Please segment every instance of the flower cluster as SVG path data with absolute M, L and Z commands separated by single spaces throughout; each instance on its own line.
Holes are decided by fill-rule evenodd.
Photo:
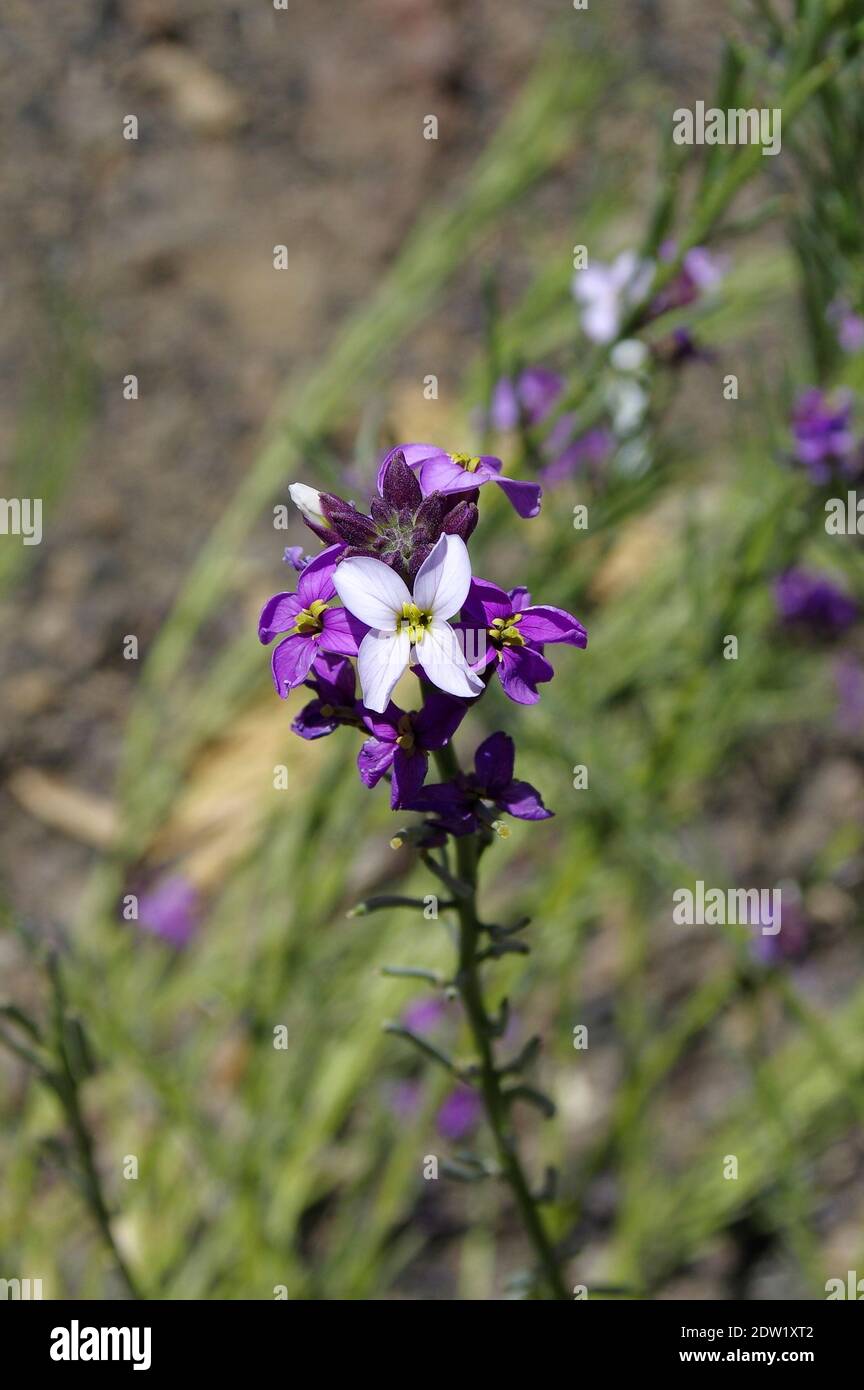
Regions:
M 504 693 L 517 704 L 536 704 L 540 687 L 555 675 L 545 649 L 555 643 L 585 648 L 588 634 L 575 617 L 560 608 L 533 604 L 525 587 L 505 589 L 473 575 L 467 543 L 477 526 L 479 493 L 484 484 L 497 484 L 521 517 L 533 517 L 540 509 L 540 486 L 505 477 L 499 458 L 448 453 L 432 445 L 406 444 L 389 451 L 378 472 L 378 493 L 365 513 L 340 497 L 295 483 L 289 491 L 304 520 L 325 547 L 311 559 L 292 546 L 284 558 L 299 573 L 295 591 L 276 593 L 262 608 L 258 636 L 265 645 L 278 636 L 270 664 L 279 697 L 304 684 L 314 695 L 294 719 L 293 731 L 307 739 L 322 738 L 344 724 L 366 735 L 357 759 L 360 778 L 369 788 L 389 777 L 392 808 L 425 812 L 425 844 L 495 826 L 501 812 L 529 821 L 550 817 L 537 790 L 514 777 L 515 748 L 507 734 L 497 731 L 476 750 L 474 772 L 426 786 L 430 755 L 448 744 L 467 713 L 497 675 Z M 393 690 L 407 670 L 419 677 L 417 708 L 405 710 L 392 701 Z

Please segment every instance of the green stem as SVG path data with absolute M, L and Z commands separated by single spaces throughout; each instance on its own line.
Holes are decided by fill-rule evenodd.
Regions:
M 65 994 L 59 961 L 52 957 L 47 964 L 53 997 L 53 1019 L 59 1071 L 52 1069 L 43 1075 L 56 1094 L 64 1111 L 73 1136 L 81 1170 L 84 1196 L 105 1245 L 113 1260 L 120 1277 L 130 1297 L 138 1301 L 143 1296 L 114 1238 L 109 1210 L 103 1194 L 91 1137 L 80 1100 L 78 1073 L 70 1058 L 67 1042 Z
M 85 1198 L 104 1243 L 131 1299 L 140 1300 L 142 1295 L 127 1264 L 116 1243 L 111 1226 L 111 1219 L 103 1194 L 94 1156 L 92 1140 L 81 1109 L 76 1085 L 66 1065 L 64 1056 L 64 1075 L 56 1078 L 54 1083 L 56 1091 L 65 1111 L 73 1135 L 82 1173 Z
M 486 1118 L 491 1130 L 502 1172 L 514 1195 L 524 1227 L 534 1249 L 545 1284 L 554 1300 L 569 1300 L 569 1294 L 551 1241 L 544 1226 L 520 1159 L 509 1116 L 509 1104 L 502 1091 L 500 1073 L 496 1066 L 492 1042 L 492 1022 L 486 1008 L 477 957 L 481 925 L 477 908 L 478 841 L 475 834 L 456 838 L 455 845 L 458 877 L 472 890 L 455 904 L 460 926 L 456 982 L 479 1059 L 479 1082 Z M 435 753 L 439 769 L 446 780 L 458 775 L 460 767 L 451 744 Z

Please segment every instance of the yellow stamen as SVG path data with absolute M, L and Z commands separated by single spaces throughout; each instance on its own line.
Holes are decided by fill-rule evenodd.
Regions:
M 400 626 L 402 630 L 407 630 L 410 641 L 415 644 L 420 643 L 426 630 L 432 625 L 432 613 L 420 609 L 412 602 L 405 602 L 402 607 L 402 613 Z
M 321 600 L 316 600 L 298 614 L 295 620 L 295 629 L 297 634 L 306 636 L 321 632 L 323 627 L 321 616 L 328 606 L 326 602 Z
M 476 456 L 471 456 L 460 453 L 450 454 L 452 461 L 465 470 L 469 472 L 476 472 L 481 463 L 481 459 Z
M 489 633 L 494 642 L 504 645 L 517 646 L 525 645 L 525 639 L 518 630 L 518 624 L 522 619 L 522 613 L 514 613 L 505 618 L 494 618 L 489 628 Z

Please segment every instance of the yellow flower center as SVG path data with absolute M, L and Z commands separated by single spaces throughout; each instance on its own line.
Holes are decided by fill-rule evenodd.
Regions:
M 296 634 L 307 636 L 321 632 L 323 628 L 321 616 L 328 606 L 326 601 L 316 600 L 298 614 L 295 620 Z
M 525 645 L 525 639 L 518 630 L 518 625 L 522 619 L 522 613 L 514 613 L 505 618 L 500 617 L 493 620 L 489 628 L 489 635 L 496 645 L 520 646 Z
M 476 456 L 471 456 L 460 453 L 450 454 L 452 461 L 465 470 L 471 473 L 476 472 L 481 463 L 481 459 Z
M 431 612 L 421 610 L 412 602 L 403 603 L 400 625 L 400 630 L 407 631 L 411 642 L 415 644 L 420 643 L 426 630 L 431 626 L 432 620 Z

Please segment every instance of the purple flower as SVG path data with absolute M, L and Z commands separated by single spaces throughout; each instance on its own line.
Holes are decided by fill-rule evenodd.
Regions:
M 281 698 L 286 698 L 289 690 L 303 682 L 320 652 L 346 656 L 357 655 L 359 643 L 367 629 L 345 609 L 327 606 L 336 594 L 333 578 L 340 547 L 331 546 L 306 565 L 300 574 L 296 593 L 281 592 L 275 595 L 264 605 L 259 622 L 259 640 L 266 645 L 278 634 L 288 634 L 273 650 L 271 662 L 275 687 Z
M 775 580 L 775 602 L 779 616 L 786 624 L 804 626 L 817 636 L 836 636 L 855 622 L 858 616 L 858 607 L 854 600 L 823 575 L 792 567 Z
M 501 488 L 518 514 L 524 518 L 536 516 L 540 509 L 541 488 L 535 483 L 510 479 L 501 475 L 503 465 L 500 459 L 489 455 L 477 456 L 446 452 L 434 445 L 412 443 L 399 446 L 386 455 L 379 471 L 379 489 L 383 484 L 383 479 L 392 457 L 398 453 L 402 455 L 409 468 L 416 471 L 424 497 L 428 498 L 437 492 L 447 496 L 464 494 L 472 501 L 479 487 L 487 483 L 495 483 Z
M 564 381 L 558 374 L 541 367 L 528 367 L 514 380 L 501 378 L 494 389 L 490 414 L 490 420 L 495 429 L 501 431 L 511 430 L 521 423 L 530 428 L 540 424 L 548 416 L 564 389 Z M 595 428 L 581 435 L 577 435 L 578 421 L 576 414 L 566 413 L 557 420 L 539 447 L 546 461 L 538 476 L 544 486 L 554 486 L 578 473 L 586 465 L 592 470 L 606 461 L 613 447 L 612 435 L 606 428 Z
M 351 662 L 346 658 L 323 650 L 316 658 L 311 671 L 312 678 L 304 682 L 315 694 L 316 698 L 305 705 L 291 725 L 292 731 L 309 741 L 331 734 L 339 725 L 360 727 L 364 709 L 355 694 L 355 673 Z
M 461 1086 L 449 1095 L 440 1108 L 437 1117 L 437 1127 L 440 1134 L 448 1140 L 457 1141 L 467 1137 L 481 1121 L 483 1110 L 481 1098 L 471 1087 Z
M 141 929 L 159 937 L 164 941 L 178 948 L 186 945 L 198 928 L 201 913 L 199 896 L 195 887 L 182 875 L 174 875 L 163 879 L 151 889 L 139 895 L 138 904 L 138 924 Z
M 550 818 L 553 813 L 547 810 L 538 791 L 526 782 L 514 780 L 515 752 L 513 740 L 503 732 L 496 732 L 484 741 L 476 751 L 473 774 L 461 774 L 449 782 L 426 785 L 406 808 L 432 814 L 449 833 L 458 836 L 469 834 L 491 821 L 491 817 L 483 803 L 490 802 L 498 809 L 520 819 L 539 820 Z
M 864 729 L 864 665 L 853 655 L 845 654 L 836 662 L 834 676 L 838 700 L 837 721 L 841 731 L 848 735 L 856 735 Z
M 764 933 L 763 928 L 774 924 L 773 914 L 769 908 L 767 917 L 760 916 L 758 923 L 754 924 L 751 948 L 755 958 L 765 965 L 779 965 L 791 960 L 799 959 L 806 951 L 809 943 L 810 927 L 802 906 L 797 886 L 793 885 L 794 893 L 782 892 L 780 908 L 780 930 L 774 933 Z
M 402 1024 L 413 1032 L 418 1033 L 435 1028 L 446 1017 L 446 1002 L 440 996 L 422 998 L 412 1001 L 402 1013 Z
M 713 360 L 713 354 L 701 346 L 688 327 L 678 326 L 667 337 L 655 343 L 652 348 L 656 360 L 669 367 L 678 367 L 690 362 L 709 362 Z
M 418 793 L 422 786 L 428 769 L 428 752 L 445 746 L 464 717 L 467 707 L 462 701 L 438 691 L 429 691 L 420 712 L 406 713 L 390 701 L 382 715 L 366 710 L 363 722 L 374 736 L 363 744 L 358 756 L 358 769 L 362 780 L 368 788 L 374 787 L 386 772 L 391 771 L 391 807 L 396 810 Z
M 565 414 L 558 420 L 541 446 L 543 454 L 550 460 L 542 468 L 539 475 L 545 486 L 553 486 L 583 471 L 586 466 L 589 472 L 595 472 L 607 461 L 613 450 L 614 442 L 611 432 L 606 427 L 597 427 L 574 439 L 575 415 Z
M 726 264 L 703 247 L 693 247 L 684 254 L 679 272 L 654 298 L 648 310 L 648 319 L 654 319 L 671 310 L 686 307 L 717 287 L 722 281 L 726 272 Z M 661 246 L 661 260 L 672 261 L 676 254 L 676 246 L 672 240 Z
M 827 314 L 829 320 L 836 328 L 838 342 L 843 351 L 850 354 L 860 352 L 864 347 L 864 317 L 853 311 L 848 301 L 838 297 L 829 308 Z
M 547 417 L 564 388 L 563 379 L 557 374 L 543 367 L 533 366 L 522 371 L 516 379 L 503 378 L 498 381 L 493 391 L 490 412 L 490 421 L 494 429 L 502 432 L 514 430 L 521 424 L 532 427 L 540 423 Z
M 853 404 L 851 393 L 845 392 L 838 395 L 836 402 L 832 402 L 819 388 L 810 388 L 800 395 L 793 410 L 792 427 L 795 443 L 795 458 L 807 467 L 814 482 L 821 484 L 830 481 L 837 468 L 846 473 L 854 470 L 855 439 L 850 427 Z
M 546 606 L 530 606 L 530 594 L 523 588 L 516 588 L 507 593 L 491 582 L 474 578 L 463 608 L 462 630 L 481 629 L 484 637 L 477 644 L 481 654 L 474 667 L 482 669 L 494 661 L 504 692 L 519 704 L 534 704 L 540 698 L 536 686 L 552 679 L 555 672 L 541 650 L 545 644 L 564 643 L 582 648 L 587 647 L 587 634 L 581 623 L 563 609 Z
M 390 1092 L 389 1105 L 392 1112 L 401 1120 L 408 1120 L 416 1114 L 422 1104 L 423 1094 L 423 1087 L 422 1082 L 414 1080 L 405 1080 L 396 1084 Z

